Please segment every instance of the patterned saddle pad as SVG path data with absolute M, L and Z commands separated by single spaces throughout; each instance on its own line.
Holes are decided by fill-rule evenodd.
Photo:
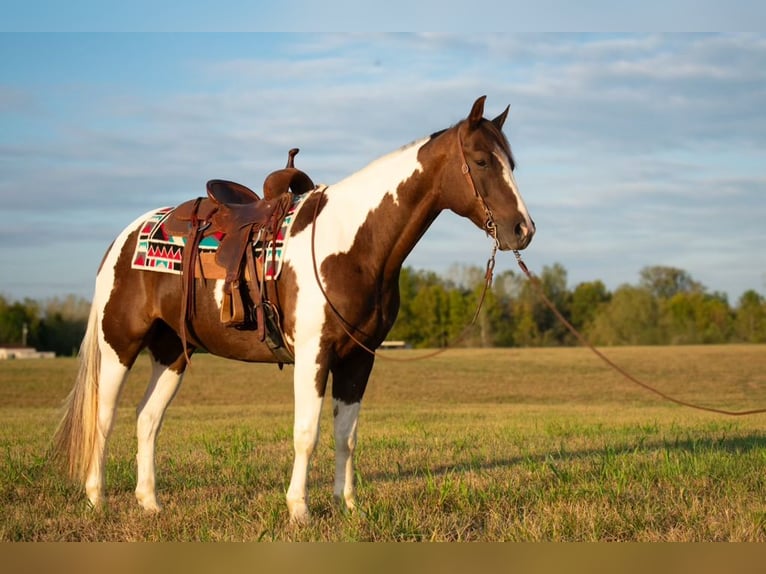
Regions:
M 186 237 L 170 235 L 163 224 L 175 207 L 164 207 L 153 212 L 141 226 L 132 261 L 132 268 L 180 275 L 182 271 L 182 260 Z M 308 194 L 296 196 L 276 238 L 273 242 L 258 241 L 253 246 L 254 254 L 262 268 L 266 280 L 276 280 L 281 272 L 283 254 L 295 214 L 302 201 Z M 204 277 L 214 279 L 223 279 L 225 271 L 216 265 L 214 259 L 215 253 L 220 244 L 221 237 L 214 234 L 202 239 L 199 246 L 199 260 L 202 264 Z

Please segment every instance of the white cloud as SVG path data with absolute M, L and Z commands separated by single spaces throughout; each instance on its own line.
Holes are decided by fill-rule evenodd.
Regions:
M 540 265 L 561 260 L 573 279 L 605 278 L 611 286 L 634 279 L 640 267 L 661 260 L 687 264 L 693 276 L 705 273 L 708 286 L 734 291 L 761 287 L 757 269 L 766 267 L 754 243 L 763 236 L 764 205 L 762 163 L 766 146 L 766 114 L 762 104 L 766 88 L 766 39 L 750 35 L 708 36 L 442 35 L 304 35 L 279 38 L 265 51 L 245 35 L 241 50 L 199 50 L 171 63 L 173 81 L 149 90 L 140 85 L 143 75 L 114 82 L 74 76 L 64 85 L 48 86 L 48 97 L 20 81 L 0 86 L 0 119 L 14 131 L 0 134 L 0 189 L 4 207 L 19 221 L 39 221 L 39 205 L 54 205 L 63 224 L 58 236 L 42 233 L 37 242 L 69 254 L 67 234 L 77 232 L 83 218 L 93 226 L 93 241 L 101 245 L 138 212 L 204 193 L 204 181 L 218 177 L 239 180 L 257 189 L 265 173 L 283 164 L 289 147 L 303 148 L 297 162 L 318 181 L 333 182 L 389 151 L 465 117 L 475 97 L 487 93 L 487 116 L 512 105 L 506 131 L 519 163 L 517 178 L 539 231 L 527 257 Z M 466 222 L 448 216 L 437 222 L 409 263 L 445 270 L 454 262 L 483 264 L 487 253 L 479 231 Z M 752 264 L 734 263 L 735 274 L 710 275 L 703 256 L 694 255 L 703 246 L 710 257 L 750 258 Z M 736 223 L 698 225 L 719 214 Z M 90 292 L 90 275 L 83 275 L 84 292 Z M 62 272 L 76 277 L 80 269 Z

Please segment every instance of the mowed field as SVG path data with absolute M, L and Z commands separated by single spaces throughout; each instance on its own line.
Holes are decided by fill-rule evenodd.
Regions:
M 62 404 L 76 373 L 75 359 L 0 362 L 0 540 L 88 540 L 111 541 L 281 540 L 396 541 L 458 540 L 561 541 L 766 541 L 766 415 L 735 418 L 700 412 L 670 404 L 619 377 L 585 349 L 556 349 L 453 350 L 434 358 L 416 362 L 377 361 L 362 409 L 357 456 L 359 512 L 348 514 L 335 510 L 332 497 L 333 468 L 332 411 L 327 400 L 310 476 L 312 523 L 301 527 L 289 525 L 284 497 L 292 464 L 292 368 L 238 363 L 204 355 L 194 357 L 193 366 L 170 409 L 158 442 L 158 489 L 164 512 L 146 516 L 135 501 L 135 409 L 145 388 L 149 361 L 142 356 L 126 384 L 111 443 L 107 471 L 108 507 L 99 513 L 90 510 L 79 487 L 68 482 L 46 455 Z M 679 398 L 717 407 L 739 409 L 766 407 L 766 346 L 607 348 L 607 355 L 640 378 Z M 415 356 L 419 351 L 391 351 L 388 356 Z

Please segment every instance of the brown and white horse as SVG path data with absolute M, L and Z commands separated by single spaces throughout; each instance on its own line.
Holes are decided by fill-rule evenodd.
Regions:
M 355 508 L 353 458 L 360 405 L 375 358 L 350 337 L 331 305 L 351 327 L 357 340 L 374 350 L 384 339 L 395 321 L 399 305 L 398 279 L 404 260 L 442 210 L 449 209 L 494 235 L 500 250 L 524 249 L 536 231 L 514 180 L 514 159 L 502 130 L 509 108 L 492 120 L 483 118 L 485 96 L 476 100 L 466 120 L 382 157 L 338 183 L 309 195 L 296 213 L 277 286 L 285 338 L 294 355 L 294 465 L 286 499 L 292 521 L 308 519 L 307 471 L 318 437 L 320 412 L 331 372 L 336 456 L 334 495 L 345 508 Z M 70 474 L 83 482 L 89 502 L 96 507 L 103 502 L 106 446 L 122 385 L 139 352 L 148 348 L 152 365 L 151 381 L 137 411 L 137 500 L 148 511 L 160 510 L 155 487 L 155 442 L 165 411 L 180 386 L 186 365 L 181 337 L 181 284 L 177 276 L 133 269 L 130 264 L 143 216 L 127 227 L 112 243 L 98 271 L 89 322 L 80 353 L 80 370 L 56 436 L 56 447 L 66 457 Z M 196 285 L 195 315 L 190 321 L 190 350 L 203 349 L 220 356 L 249 362 L 278 362 L 254 331 L 226 328 L 219 320 L 223 281 L 205 281 Z

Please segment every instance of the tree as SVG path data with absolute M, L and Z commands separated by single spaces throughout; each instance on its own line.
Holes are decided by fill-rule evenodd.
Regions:
M 505 271 L 496 275 L 477 320 L 477 327 L 467 333 L 459 344 L 467 346 L 531 346 L 573 344 L 573 338 L 541 299 L 539 289 L 574 326 L 600 344 L 720 343 L 734 340 L 766 342 L 766 301 L 754 291 L 744 294 L 735 314 L 724 294 L 707 292 L 704 286 L 683 270 L 672 267 L 657 266 L 643 268 L 638 285 L 623 285 L 611 294 L 600 280 L 580 283 L 572 290 L 567 287 L 567 271 L 560 263 L 543 267 L 539 275 L 539 287 L 518 272 Z M 402 310 L 390 336 L 406 340 L 416 346 L 454 344 L 472 318 L 484 285 L 484 269 L 474 266 L 452 265 L 447 280 L 432 272 L 403 269 L 400 282 Z
M 588 332 L 588 336 L 594 344 L 609 345 L 645 345 L 662 343 L 658 326 L 659 314 L 659 306 L 657 301 L 650 291 L 644 288 L 627 285 L 621 285 L 614 293 L 610 301 L 601 307 L 595 317 Z
M 399 281 L 400 297 L 400 306 L 397 318 L 388 336 L 390 339 L 403 340 L 409 343 L 413 342 L 415 337 L 414 328 L 414 315 L 415 311 L 412 307 L 412 301 L 413 301 L 418 289 L 416 272 L 410 267 L 405 267 L 401 269 Z
M 0 295 L 0 344 L 21 346 L 25 341 L 28 346 L 35 346 L 37 341 L 40 313 L 39 306 L 34 300 L 26 299 L 22 302 L 10 302 Z M 26 327 L 26 342 L 24 333 Z
M 577 285 L 572 293 L 570 305 L 570 317 L 572 325 L 579 330 L 585 330 L 592 322 L 599 309 L 602 305 L 610 300 L 611 295 L 602 281 L 596 280 L 597 281 L 584 282 Z
M 559 263 L 555 263 L 551 266 L 544 266 L 539 277 L 541 286 L 544 294 L 563 315 L 568 319 L 571 299 L 571 295 L 567 287 L 567 270 Z M 565 344 L 569 342 L 569 334 L 566 328 L 543 302 L 539 294 L 534 289 L 534 315 L 541 337 L 540 344 L 547 345 Z
M 692 278 L 688 272 L 674 267 L 662 266 L 649 266 L 643 268 L 640 272 L 640 277 L 639 286 L 645 289 L 653 296 L 659 299 L 669 299 L 678 293 L 705 292 L 704 286 Z
M 664 332 L 664 340 L 671 344 L 720 343 L 727 341 L 731 330 L 731 313 L 726 299 L 719 296 L 705 294 L 698 292 L 678 292 L 668 300 L 662 302 L 662 317 L 661 322 Z
M 757 343 L 766 343 L 766 299 L 754 290 L 747 290 L 740 298 L 736 310 L 734 325 L 734 329 L 737 339 L 744 342 Z

